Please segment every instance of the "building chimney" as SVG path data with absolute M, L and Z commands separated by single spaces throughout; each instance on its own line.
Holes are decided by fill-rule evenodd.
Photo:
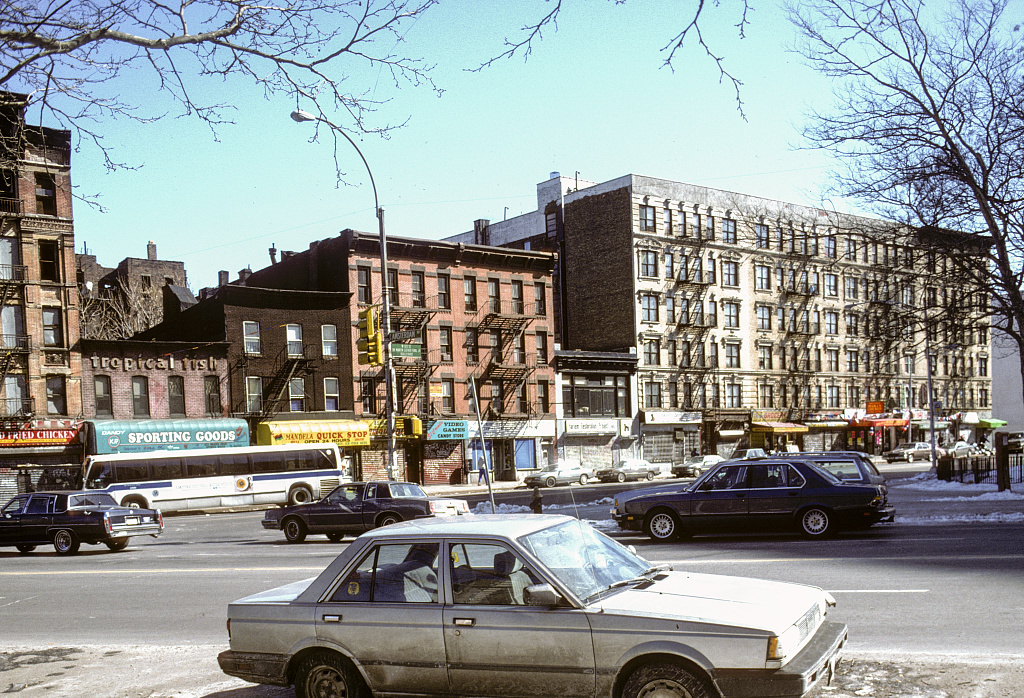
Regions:
M 157 254 L 157 250 L 156 245 L 154 241 L 149 241 L 147 245 L 147 259 L 151 261 L 155 261 L 158 259 Z
M 218 286 L 225 286 L 229 284 L 229 272 L 225 270 L 219 270 L 218 273 Z
M 474 221 L 474 241 L 476 244 L 489 245 L 489 219 L 479 219 Z
M 272 245 L 268 250 L 272 266 L 277 263 L 277 253 L 276 246 L 272 244 Z
M 252 273 L 251 268 L 247 267 L 239 270 L 238 274 L 239 280 L 244 284 L 249 277 Z

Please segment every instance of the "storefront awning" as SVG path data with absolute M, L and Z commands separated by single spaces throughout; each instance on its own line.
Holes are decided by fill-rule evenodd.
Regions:
M 808 431 L 808 427 L 804 425 L 786 422 L 752 422 L 751 431 L 762 433 L 766 432 L 775 433 L 804 433 Z
M 856 427 L 869 428 L 900 427 L 906 427 L 908 424 L 908 419 L 904 418 L 884 417 L 865 417 L 859 419 L 852 425 Z
M 912 426 L 929 432 L 932 428 L 930 420 L 915 420 Z M 944 430 L 950 427 L 950 422 L 944 420 L 936 419 L 934 422 L 934 430 Z
M 850 426 L 850 422 L 843 420 L 827 420 L 823 421 L 814 421 L 806 422 L 805 425 L 809 428 L 829 428 L 846 427 Z
M 983 428 L 999 428 L 1007 426 L 1008 422 L 1000 419 L 989 417 L 991 418 L 980 418 L 978 421 L 977 426 Z
M 257 445 L 270 445 L 300 443 L 335 443 L 342 447 L 368 446 L 370 442 L 370 427 L 366 421 L 328 420 L 316 422 L 281 420 L 261 423 L 257 425 Z

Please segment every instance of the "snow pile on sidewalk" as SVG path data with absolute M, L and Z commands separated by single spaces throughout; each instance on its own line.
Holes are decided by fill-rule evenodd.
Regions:
M 1017 485 L 1018 491 L 1008 490 L 1000 492 L 993 478 L 980 483 L 967 483 L 940 480 L 932 473 L 920 473 L 912 477 L 888 482 L 890 493 L 906 490 L 927 493 L 919 502 L 966 505 L 960 508 L 949 507 L 941 508 L 941 513 L 923 516 L 903 516 L 898 514 L 897 519 L 900 523 L 921 524 L 964 523 L 1011 523 L 1024 521 L 1024 487 Z M 979 511 L 984 505 L 1005 504 L 1010 511 Z

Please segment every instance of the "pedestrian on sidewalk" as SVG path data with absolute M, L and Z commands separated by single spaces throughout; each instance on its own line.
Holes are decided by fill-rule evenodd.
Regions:
M 489 476 L 486 466 L 481 464 L 478 469 L 478 479 L 477 484 L 488 484 L 488 480 Z
M 533 489 L 533 495 L 529 505 L 533 513 L 538 514 L 542 514 L 543 503 L 539 488 L 535 486 Z

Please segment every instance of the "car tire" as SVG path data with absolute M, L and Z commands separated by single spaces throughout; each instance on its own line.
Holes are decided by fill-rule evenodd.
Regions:
M 711 698 L 715 695 L 709 687 L 706 680 L 699 678 L 682 666 L 675 664 L 650 664 L 637 668 L 623 684 L 622 698 L 641 698 L 645 696 L 655 696 L 669 698 Z
M 337 653 L 324 651 L 315 651 L 303 658 L 296 667 L 294 687 L 296 698 L 318 698 L 322 696 L 343 696 L 347 698 L 369 698 L 370 694 L 360 676 L 351 663 Z
M 616 476 L 616 480 L 620 483 L 624 482 L 626 481 L 626 477 L 625 473 L 619 472 Z
M 147 502 L 139 496 L 127 496 L 122 501 L 122 506 L 129 508 L 147 508 Z
M 802 535 L 807 538 L 826 538 L 832 531 L 832 518 L 829 511 L 821 507 L 810 507 L 803 510 L 799 515 L 799 528 Z
M 302 519 L 296 516 L 292 516 L 285 519 L 282 523 L 282 528 L 287 542 L 292 543 L 300 543 L 304 541 L 307 535 L 307 529 L 305 524 Z
M 662 509 L 649 513 L 644 522 L 644 529 L 648 536 L 653 540 L 662 542 L 671 540 L 679 535 L 680 531 L 680 524 L 678 519 L 675 514 L 667 510 Z
M 655 476 L 653 471 L 648 471 L 646 475 L 646 480 L 650 481 L 654 479 Z
M 585 474 L 581 474 L 578 481 L 580 485 L 586 485 L 589 479 L 587 475 Z
M 59 529 L 53 533 L 52 539 L 54 548 L 57 554 L 62 555 L 72 555 L 78 552 L 80 545 L 80 541 L 73 531 L 66 529 Z
M 106 541 L 105 540 L 105 544 L 109 550 L 116 552 L 124 550 L 128 545 L 129 541 L 128 537 L 123 539 Z
M 35 550 L 36 546 L 34 545 L 20 544 L 16 546 L 19 553 L 26 554 L 31 552 Z
M 553 488 L 556 484 L 556 479 L 553 477 L 549 477 L 544 480 L 544 485 L 549 488 Z
M 327 536 L 330 541 L 334 543 L 337 543 L 342 541 L 344 537 L 344 533 L 328 533 Z
M 304 504 L 313 501 L 313 494 L 311 489 L 307 486 L 303 485 L 299 485 L 290 490 L 288 499 L 290 504 L 293 505 Z
M 377 527 L 382 527 L 390 525 L 398 522 L 402 520 L 397 514 L 389 513 L 381 516 L 377 521 Z

